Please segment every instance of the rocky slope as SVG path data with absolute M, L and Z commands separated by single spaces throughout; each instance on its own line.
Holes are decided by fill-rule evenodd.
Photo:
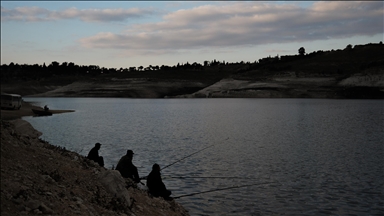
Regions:
M 223 79 L 216 83 L 192 94 L 183 95 L 177 96 L 190 98 L 201 97 L 226 98 L 321 98 L 338 99 L 351 98 L 374 99 L 384 99 L 384 69 L 379 69 L 370 73 L 362 73 L 354 74 L 340 81 L 335 77 L 319 77 L 311 76 L 297 77 L 294 72 L 281 73 L 262 80 L 242 79 L 231 78 L 227 79 Z
M 42 134 L 34 129 L 29 123 L 19 119 L 7 121 L 1 120 L 1 216 L 7 216 L 36 214 L 59 215 L 146 215 L 188 215 L 187 211 L 175 201 L 166 201 L 161 198 L 152 198 L 146 191 L 141 189 L 134 183 L 121 177 L 117 171 L 104 169 L 93 162 L 78 154 L 50 144 L 38 138 Z

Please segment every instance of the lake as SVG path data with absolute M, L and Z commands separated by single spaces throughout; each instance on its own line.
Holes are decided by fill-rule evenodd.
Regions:
M 27 117 L 23 118 L 44 134 L 40 137 L 54 145 L 58 145 L 86 156 L 97 141 L 102 144 L 99 154 L 104 157 L 105 167 L 111 169 L 125 153 L 128 148 L 135 152 L 133 162 L 138 168 L 140 177 L 148 175 L 153 164 L 157 163 L 163 167 L 194 153 L 199 152 L 168 167 L 162 171 L 163 181 L 174 197 L 214 190 L 216 191 L 187 196 L 176 199 L 193 215 L 299 215 L 375 215 L 384 214 L 384 100 L 278 99 L 137 99 L 115 98 L 28 98 L 24 101 L 33 102 L 41 106 L 47 105 L 52 109 L 70 109 L 76 111 L 45 117 Z

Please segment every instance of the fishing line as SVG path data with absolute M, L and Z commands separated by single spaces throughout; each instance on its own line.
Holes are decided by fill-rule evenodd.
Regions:
M 198 151 L 193 153 L 193 154 L 188 155 L 170 164 L 162 168 L 160 171 L 165 169 L 166 168 L 171 166 L 178 162 L 179 162 L 185 159 L 198 153 L 204 150 L 213 146 L 215 145 L 211 145 L 209 146 L 204 148 Z
M 227 190 L 232 189 L 245 187 L 259 185 L 266 184 L 275 183 L 277 182 L 266 182 L 264 183 L 249 184 L 245 185 L 235 186 L 223 188 L 220 188 L 206 191 L 198 192 L 193 193 L 179 196 L 173 197 L 175 199 L 181 198 L 183 197 L 192 196 L 200 194 L 208 193 L 213 192 Z
M 165 169 L 166 168 L 167 168 L 183 160 L 196 154 L 202 151 L 211 147 L 215 146 L 215 144 L 211 145 L 200 150 L 184 157 L 164 167 L 160 169 L 160 171 Z M 143 177 L 139 179 L 147 179 L 147 176 Z M 225 139 L 226 140 L 230 139 L 229 138 L 229 137 Z
M 164 168 L 166 168 L 171 166 L 178 162 L 179 162 L 198 153 L 208 148 L 215 146 L 215 144 L 211 145 L 200 150 L 184 157 L 164 167 L 159 171 L 166 169 Z M 227 140 L 229 139 L 229 137 L 226 139 L 224 140 Z

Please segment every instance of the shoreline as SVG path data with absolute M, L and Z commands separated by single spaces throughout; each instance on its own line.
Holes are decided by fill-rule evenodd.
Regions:
M 39 106 L 33 105 L 33 103 L 27 102 L 26 103 L 23 99 L 22 103 L 22 107 L 18 110 L 7 110 L 1 109 L 1 119 L 4 120 L 11 120 L 20 119 L 25 116 L 33 116 L 35 115 L 32 110 L 32 109 L 43 110 L 43 108 Z M 75 112 L 75 110 L 51 110 L 49 111 L 53 113 L 51 114 L 58 114 L 70 112 Z

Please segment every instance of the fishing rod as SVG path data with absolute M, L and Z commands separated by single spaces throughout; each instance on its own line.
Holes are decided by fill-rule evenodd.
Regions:
M 259 178 L 245 177 L 228 176 L 186 176 L 188 177 L 180 176 L 163 176 L 164 179 L 167 178 L 185 179 L 213 179 L 217 178 L 222 179 L 257 179 Z
M 184 157 L 164 167 L 160 169 L 160 171 L 165 169 L 166 168 L 171 166 L 174 165 L 174 164 L 179 162 L 198 153 L 204 150 L 213 146 L 215 145 L 211 145 L 209 146 L 204 148 L 198 151 Z
M 214 143 L 213 145 L 211 145 L 200 150 L 184 157 L 164 167 L 159 171 L 166 169 L 164 168 L 166 168 L 171 166 L 178 162 L 179 162 L 198 153 L 202 151 L 215 145 Z M 227 140 L 229 139 L 229 137 L 226 139 L 224 140 Z
M 214 146 L 216 144 L 212 144 L 214 145 L 211 145 L 200 150 L 198 150 L 198 151 L 184 157 L 164 167 L 160 169 L 160 171 L 165 169 L 166 168 L 167 168 L 183 160 L 196 154 L 206 149 Z M 145 179 L 148 177 L 146 176 L 141 178 L 139 179 Z M 229 138 L 229 137 L 225 139 L 226 140 L 230 139 Z
M 259 185 L 266 184 L 275 183 L 277 182 L 266 182 L 264 183 L 249 184 L 245 185 L 235 186 L 223 188 L 220 188 L 206 191 L 198 192 L 193 193 L 179 196 L 173 197 L 173 199 L 178 199 L 183 197 L 192 196 L 200 194 L 208 193 L 213 192 L 227 190 L 232 189 L 245 187 Z

